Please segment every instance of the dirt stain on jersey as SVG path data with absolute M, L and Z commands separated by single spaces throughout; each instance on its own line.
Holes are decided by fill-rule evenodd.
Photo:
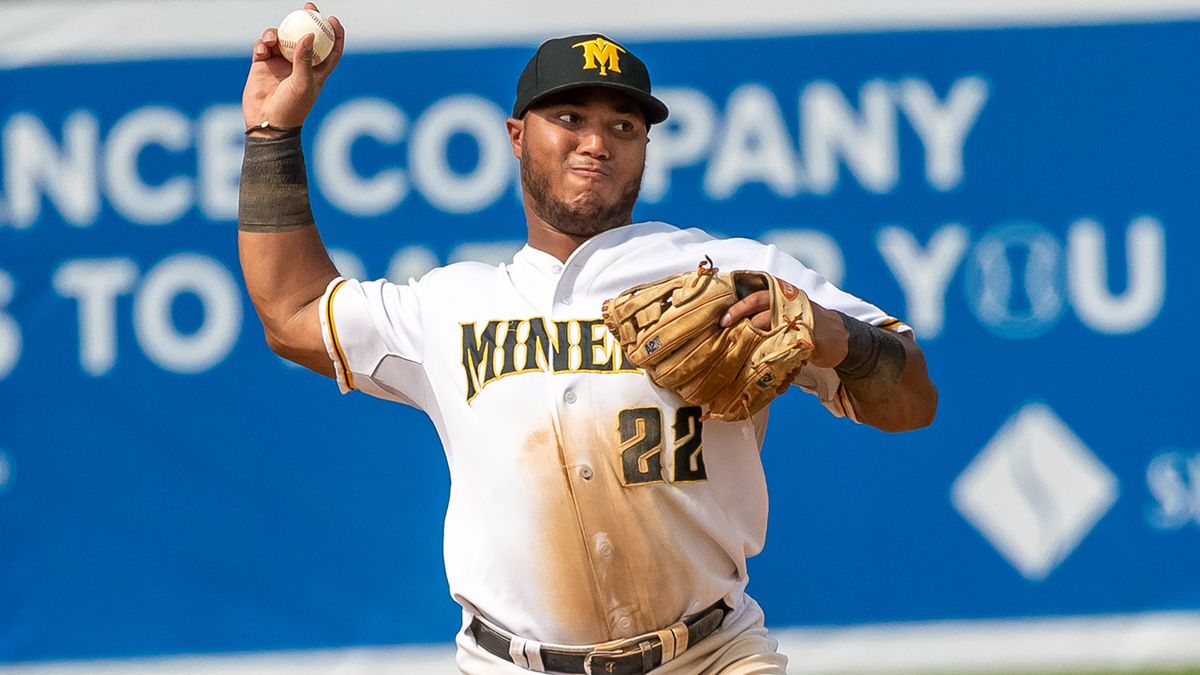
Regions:
M 590 551 L 599 582 L 599 596 L 604 608 L 611 639 L 624 638 L 661 629 L 678 620 L 698 598 L 693 597 L 700 583 L 693 575 L 697 570 L 695 558 L 711 558 L 712 543 L 689 527 L 692 516 L 683 504 L 687 499 L 680 491 L 708 489 L 703 482 L 692 485 L 672 485 L 664 481 L 643 485 L 622 485 L 622 467 L 619 440 L 615 426 L 598 419 L 595 424 L 573 428 L 566 438 L 571 448 L 587 453 L 596 471 L 596 487 L 607 486 L 604 490 L 588 491 L 589 499 L 580 501 L 584 524 L 594 533 Z M 669 445 L 664 438 L 664 477 L 673 464 Z
M 588 534 L 587 550 L 597 582 L 595 593 L 601 608 L 605 639 L 625 638 L 662 628 L 679 618 L 672 609 L 691 588 L 680 588 L 688 581 L 675 578 L 678 571 L 670 559 L 685 552 L 672 549 L 669 535 L 658 515 L 653 486 L 626 486 L 622 484 L 619 439 L 615 425 L 598 418 L 589 424 L 577 424 L 564 433 L 569 455 L 593 468 L 594 479 L 581 483 L 576 495 L 584 532 Z
M 537 541 L 529 542 L 535 547 L 539 566 L 528 576 L 531 592 L 540 596 L 537 605 L 548 610 L 547 623 L 555 627 L 555 634 L 541 640 L 569 644 L 582 644 L 600 642 L 608 639 L 604 612 L 599 602 L 595 577 L 583 532 L 580 525 L 578 508 L 568 472 L 580 469 L 565 462 L 562 445 L 553 429 L 545 428 L 534 432 L 527 438 L 520 460 L 538 479 L 533 483 L 542 487 L 537 497 L 542 514 L 538 521 L 541 532 Z
M 540 540 L 530 543 L 536 550 L 537 569 L 530 572 L 530 585 L 556 634 L 541 640 L 570 644 L 592 644 L 659 630 L 716 599 L 694 597 L 702 582 L 696 575 L 728 561 L 726 557 L 703 532 L 689 524 L 694 515 L 688 512 L 686 491 L 708 489 L 704 482 L 688 485 L 655 484 L 626 486 L 622 483 L 619 439 L 614 424 L 575 422 L 559 437 L 553 427 L 540 429 L 529 435 L 520 460 L 537 479 Z

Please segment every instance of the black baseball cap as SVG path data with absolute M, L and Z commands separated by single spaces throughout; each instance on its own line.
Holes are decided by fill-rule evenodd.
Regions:
M 646 66 L 639 58 L 619 44 L 602 35 L 593 33 L 548 40 L 541 45 L 526 66 L 517 82 L 517 94 L 512 113 L 513 117 L 520 118 L 539 101 L 551 95 L 580 87 L 606 87 L 625 93 L 637 102 L 643 111 L 648 124 L 660 123 L 668 117 L 668 110 L 665 104 L 651 94 L 650 78 Z

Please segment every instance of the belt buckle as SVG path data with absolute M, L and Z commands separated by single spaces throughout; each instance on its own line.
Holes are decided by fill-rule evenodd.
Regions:
M 615 669 L 617 659 L 629 653 L 627 650 L 595 650 L 585 655 L 583 667 L 585 675 L 599 675 L 602 673 L 613 673 Z M 601 670 L 593 670 L 593 659 L 597 658 L 604 659 L 609 659 L 604 662 Z
M 583 667 L 586 675 L 597 675 L 614 673 L 618 659 L 636 654 L 642 654 L 653 647 L 652 643 L 648 641 L 643 641 L 635 645 L 622 649 L 594 650 L 585 656 Z M 596 669 L 593 660 L 603 659 L 601 669 Z

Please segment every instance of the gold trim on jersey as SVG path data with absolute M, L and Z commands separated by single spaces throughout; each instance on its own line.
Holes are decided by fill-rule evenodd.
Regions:
M 348 363 L 338 337 L 333 315 L 333 305 L 336 294 L 347 281 L 346 279 L 341 279 L 334 287 L 329 294 L 325 309 L 327 322 L 329 327 L 331 339 L 337 361 L 340 366 L 345 380 L 346 386 L 350 389 L 355 389 L 351 372 L 349 368 Z

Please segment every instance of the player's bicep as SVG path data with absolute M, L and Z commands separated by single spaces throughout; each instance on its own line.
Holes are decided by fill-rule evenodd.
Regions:
M 286 344 L 274 349 L 280 356 L 332 379 L 336 377 L 334 365 L 328 358 L 319 313 L 323 298 L 319 298 L 309 303 L 288 320 L 285 330 L 289 338 Z

